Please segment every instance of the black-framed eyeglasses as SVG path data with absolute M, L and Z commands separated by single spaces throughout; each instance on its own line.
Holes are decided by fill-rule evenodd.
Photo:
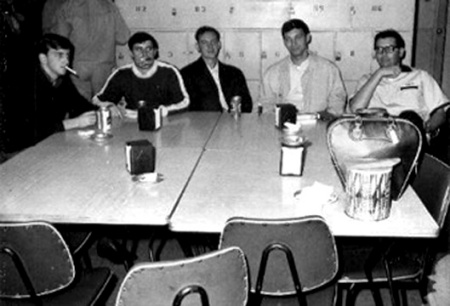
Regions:
M 390 46 L 376 47 L 375 48 L 375 52 L 378 54 L 391 54 L 396 50 L 399 48 L 397 46 L 389 45 Z

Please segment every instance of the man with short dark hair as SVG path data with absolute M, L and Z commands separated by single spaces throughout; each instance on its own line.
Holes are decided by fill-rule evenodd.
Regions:
M 215 28 L 207 26 L 202 26 L 196 32 L 195 37 L 197 42 L 196 47 L 201 56 L 199 59 L 183 68 L 181 71 L 188 92 L 191 100 L 190 110 L 195 111 L 228 111 L 232 108 L 230 102 L 235 95 L 241 97 L 241 112 L 251 112 L 252 108 L 252 99 L 250 95 L 244 75 L 241 70 L 233 66 L 225 64 L 219 61 L 218 57 L 221 47 L 220 34 Z
M 161 108 L 164 116 L 171 112 L 181 111 L 189 106 L 189 97 L 185 88 L 181 74 L 175 66 L 158 60 L 159 54 L 159 47 L 155 38 L 151 35 L 145 32 L 137 32 L 130 37 L 128 44 L 133 61 L 133 63 L 120 67 L 111 74 L 103 88 L 93 99 L 94 104 L 110 103 L 117 104 L 124 102 L 127 109 L 136 110 L 139 106 L 139 101 L 145 101 L 147 107 L 155 109 Z
M 33 117 L 34 135 L 34 143 L 38 142 L 51 135 L 56 132 L 93 125 L 96 121 L 96 116 L 94 112 L 97 108 L 88 101 L 78 92 L 67 73 L 74 47 L 68 39 L 60 35 L 48 33 L 44 35 L 37 46 L 38 50 L 38 65 L 36 72 L 33 95 L 35 110 Z
M 363 108 L 385 108 L 390 114 L 398 116 L 405 112 L 415 112 L 421 120 L 418 124 L 419 128 L 425 129 L 426 132 L 432 132 L 444 124 L 446 117 L 445 110 L 448 105 L 449 101 L 436 82 L 427 72 L 419 69 L 413 69 L 402 64 L 402 61 L 406 54 L 404 38 L 397 31 L 390 29 L 377 33 L 374 39 L 374 56 L 380 66 L 374 73 L 365 75 L 361 79 L 358 83 L 355 93 L 350 100 L 350 107 L 352 111 Z
M 290 103 L 296 106 L 299 113 L 319 113 L 324 118 L 332 117 L 341 115 L 344 111 L 347 95 L 339 69 L 333 62 L 310 52 L 309 48 L 312 38 L 309 28 L 306 23 L 299 19 L 291 19 L 283 24 L 281 32 L 285 47 L 289 51 L 289 55 L 280 61 L 274 64 L 267 69 L 263 76 L 260 99 L 261 104 L 271 107 L 278 103 Z

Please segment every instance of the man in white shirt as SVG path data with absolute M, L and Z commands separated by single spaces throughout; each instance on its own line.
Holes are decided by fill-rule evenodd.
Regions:
M 423 70 L 407 67 L 401 63 L 406 54 L 404 38 L 396 31 L 389 29 L 379 32 L 374 39 L 374 56 L 380 67 L 371 74 L 364 75 L 358 83 L 355 93 L 350 100 L 350 109 L 354 111 L 366 108 L 384 108 L 392 115 L 408 119 L 417 125 L 423 134 L 424 138 L 429 139 L 429 148 L 424 140 L 425 147 L 427 151 L 447 162 L 448 127 L 446 113 L 449 103 L 448 99 L 432 76 Z
M 398 32 L 394 30 L 385 30 L 376 35 L 374 41 L 374 55 L 380 67 L 374 73 L 363 76 L 357 85 L 356 92 L 350 100 L 350 109 L 353 111 L 363 108 L 384 108 L 392 115 L 398 116 L 407 111 L 412 111 L 416 113 L 423 122 L 420 128 L 424 128 L 428 132 L 432 132 L 444 124 L 446 117 L 445 111 L 448 105 L 449 100 L 442 91 L 436 81 L 425 71 L 418 69 L 412 68 L 402 65 L 402 61 L 406 53 L 404 40 Z

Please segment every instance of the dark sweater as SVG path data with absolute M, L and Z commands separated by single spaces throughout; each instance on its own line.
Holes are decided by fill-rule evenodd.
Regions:
M 79 93 L 68 75 L 63 76 L 53 85 L 43 70 L 39 67 L 36 71 L 34 87 L 34 112 L 32 121 L 34 128 L 34 137 L 33 141 L 36 143 L 57 132 L 64 131 L 63 120 L 77 117 L 85 112 L 97 109 L 97 107 L 90 103 L 82 96 Z

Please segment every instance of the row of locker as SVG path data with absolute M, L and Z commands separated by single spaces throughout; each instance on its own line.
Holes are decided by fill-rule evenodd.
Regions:
M 285 57 L 288 53 L 285 47 L 279 30 L 267 30 L 253 31 L 235 30 L 233 31 L 221 31 L 222 49 L 219 58 L 224 62 L 238 67 L 244 72 L 253 96 L 256 100 L 259 90 L 259 83 L 262 75 L 269 66 Z M 373 58 L 373 37 L 377 31 L 355 32 L 312 32 L 312 39 L 310 50 L 335 62 L 340 69 L 349 93 L 353 92 L 356 83 L 362 75 L 377 68 L 377 64 Z M 195 44 L 194 31 L 180 32 L 163 32 L 150 29 L 133 29 L 133 31 L 148 31 L 158 40 L 160 59 L 171 63 L 181 68 L 199 57 Z M 127 46 L 119 46 L 116 53 L 118 67 L 132 62 L 129 51 Z M 412 31 L 401 32 L 406 42 L 407 50 L 411 50 L 412 38 Z M 411 52 L 406 52 L 405 64 L 409 64 L 411 60 Z
M 303 19 L 314 31 L 367 29 L 378 28 L 384 28 L 387 20 L 391 27 L 401 31 L 411 30 L 414 20 L 414 14 L 415 0 L 262 0 L 126 0 L 115 0 L 116 4 L 124 17 L 130 28 L 151 28 L 160 30 L 187 29 L 194 29 L 204 24 L 210 24 L 220 29 L 239 28 L 262 29 L 279 28 L 282 22 L 294 17 Z

